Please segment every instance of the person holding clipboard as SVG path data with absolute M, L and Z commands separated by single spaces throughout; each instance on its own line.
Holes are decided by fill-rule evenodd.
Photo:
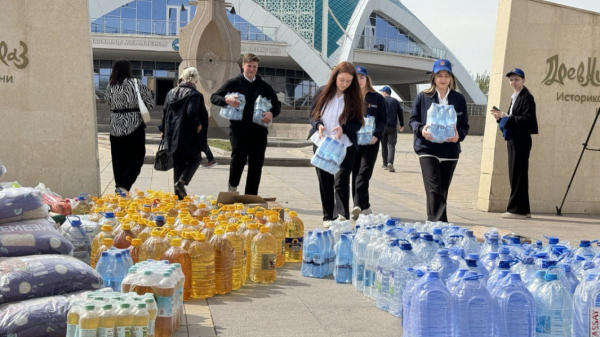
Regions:
M 511 189 L 507 210 L 501 217 L 508 219 L 524 219 L 531 218 L 528 188 L 528 178 L 529 158 L 532 147 L 532 134 L 538 134 L 538 127 L 536 115 L 536 106 L 534 98 L 525 86 L 525 73 L 520 68 L 513 68 L 506 75 L 514 91 L 507 113 L 494 106 L 490 112 L 496 119 L 507 143 L 509 174 Z
M 460 144 L 468 134 L 469 127 L 466 101 L 463 95 L 456 91 L 456 80 L 452 72 L 452 66 L 449 60 L 437 59 L 434 64 L 429 88 L 419 93 L 414 101 L 410 118 L 410 124 L 414 134 L 414 150 L 419 157 L 425 189 L 427 202 L 427 220 L 448 222 L 447 213 L 447 198 L 450 185 L 459 157 L 461 150 Z M 444 105 L 453 105 L 456 112 L 457 120 L 454 137 L 445 139 L 444 143 L 433 143 L 434 138 L 428 127 L 431 121 L 427 121 L 427 112 L 433 103 Z

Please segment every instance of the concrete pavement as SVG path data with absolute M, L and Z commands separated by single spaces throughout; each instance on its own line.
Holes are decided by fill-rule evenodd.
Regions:
M 277 281 L 271 285 L 255 285 L 250 282 L 239 290 L 231 294 L 211 298 L 206 301 L 193 301 L 186 304 L 188 325 L 179 330 L 177 336 L 282 336 L 291 334 L 301 336 L 363 336 L 370 334 L 385 336 L 399 336 L 401 329 L 401 320 L 378 310 L 373 301 L 365 298 L 350 285 L 337 285 L 331 277 L 326 279 L 311 279 L 300 276 L 299 264 L 286 264 L 278 273 Z M 583 238 L 593 238 L 600 225 L 600 216 L 566 214 L 562 217 L 546 214 L 534 214 L 531 220 L 504 220 L 499 214 L 480 212 L 475 209 L 479 180 L 482 137 L 470 136 L 462 144 L 463 151 L 455 173 L 449 194 L 449 220 L 458 225 L 495 227 L 540 240 L 543 234 L 556 236 L 574 243 Z M 426 218 L 424 189 L 417 156 L 412 152 L 412 136 L 400 134 L 397 147 L 394 174 L 380 168 L 382 163 L 379 157 L 370 188 L 372 211 L 390 214 L 407 222 L 422 221 Z M 322 226 L 322 214 L 315 168 L 299 167 L 271 167 L 263 167 L 260 195 L 276 197 L 284 207 L 297 210 L 307 230 Z M 188 189 L 188 193 L 215 195 L 226 189 L 229 170 L 227 166 L 220 165 L 210 169 L 199 169 Z M 155 172 L 150 165 L 145 165 L 134 187 L 143 190 L 150 189 L 173 190 L 172 172 Z M 101 145 L 100 150 L 103 193 L 112 193 L 114 187 L 110 162 L 110 150 Z M 278 154 L 295 158 L 306 158 L 312 155 L 311 147 L 290 149 L 268 149 Z M 238 190 L 244 191 L 245 173 Z

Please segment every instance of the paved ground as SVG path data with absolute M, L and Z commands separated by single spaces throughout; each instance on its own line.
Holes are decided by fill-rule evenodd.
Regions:
M 289 264 L 278 271 L 277 281 L 271 285 L 248 284 L 235 293 L 214 297 L 205 301 L 193 301 L 186 305 L 188 325 L 179 329 L 177 336 L 363 336 L 367 335 L 398 336 L 401 330 L 401 320 L 378 310 L 372 301 L 365 298 L 350 285 L 338 285 L 331 279 L 311 279 L 300 276 L 299 264 Z M 600 216 L 580 215 L 566 215 L 560 218 L 550 214 L 534 214 L 533 219 L 518 221 L 501 219 L 500 214 L 480 212 L 475 209 L 479 179 L 482 137 L 470 136 L 463 144 L 463 152 L 455 173 L 449 196 L 449 220 L 459 225 L 466 226 L 481 225 L 509 230 L 533 238 L 542 238 L 542 234 L 551 234 L 573 242 L 596 233 L 600 224 Z M 380 158 L 371 183 L 370 192 L 373 211 L 399 217 L 406 222 L 425 220 L 425 195 L 418 161 L 412 150 L 412 136 L 400 134 L 396 157 L 396 173 L 380 169 Z M 322 216 L 315 168 L 264 167 L 260 191 L 261 196 L 274 196 L 286 207 L 298 211 L 307 229 L 320 227 Z M 188 189 L 189 193 L 216 195 L 227 187 L 228 167 L 218 166 L 207 170 L 199 170 Z M 172 172 L 156 172 L 151 165 L 145 165 L 135 187 L 139 189 L 173 190 Z M 104 145 L 100 145 L 100 159 L 102 184 L 105 194 L 114 190 L 110 160 L 110 150 Z M 311 157 L 311 148 L 290 149 L 281 148 L 268 148 L 267 156 Z M 245 174 L 240 187 L 243 192 Z

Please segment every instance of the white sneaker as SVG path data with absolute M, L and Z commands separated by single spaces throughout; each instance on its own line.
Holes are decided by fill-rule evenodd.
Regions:
M 507 219 L 526 219 L 527 217 L 526 215 L 516 214 L 508 212 L 506 212 L 502 214 L 502 218 Z
M 234 187 L 228 184 L 228 192 L 237 192 L 237 187 Z
M 530 213 L 526 215 L 526 218 L 530 219 L 532 216 Z
M 338 214 L 338 219 L 337 217 L 336 221 L 346 221 L 346 218 L 343 216 Z
M 362 211 L 360 207 L 356 206 L 355 206 L 352 211 L 351 213 L 352 217 L 353 220 L 357 220 Z
M 364 210 L 360 213 L 364 215 L 368 215 L 372 214 L 372 212 L 370 208 Z
M 332 222 L 333 221 L 324 221 L 323 223 L 323 227 L 325 228 L 329 228 L 331 226 Z

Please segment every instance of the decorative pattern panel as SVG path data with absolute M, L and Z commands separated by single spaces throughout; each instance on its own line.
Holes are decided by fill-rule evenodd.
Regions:
M 292 29 L 312 46 L 314 45 L 315 21 L 315 0 L 252 0 L 264 8 Z

